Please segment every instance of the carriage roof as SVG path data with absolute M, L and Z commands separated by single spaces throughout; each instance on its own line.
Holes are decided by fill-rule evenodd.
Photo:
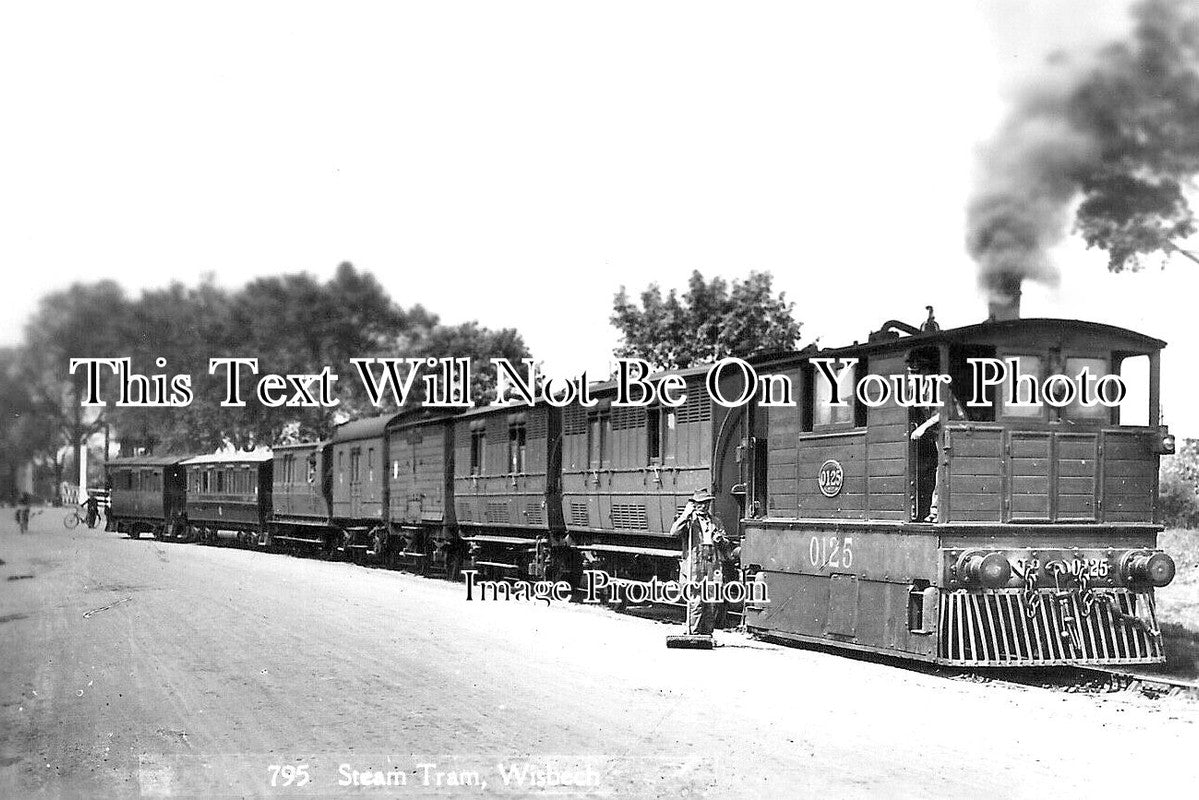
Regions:
M 171 466 L 182 463 L 192 457 L 188 454 L 176 454 L 172 455 L 147 455 L 129 456 L 112 459 L 107 464 L 108 468 L 119 467 L 145 467 L 150 466 L 154 467 Z

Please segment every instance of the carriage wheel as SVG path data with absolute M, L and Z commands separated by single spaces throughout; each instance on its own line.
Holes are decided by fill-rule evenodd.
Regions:
M 63 522 L 64 527 L 69 530 L 73 530 L 79 525 L 80 519 L 79 515 L 73 510 L 64 517 Z

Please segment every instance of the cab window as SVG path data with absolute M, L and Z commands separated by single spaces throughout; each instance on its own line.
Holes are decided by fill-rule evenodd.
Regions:
M 1111 409 L 1104 405 L 1097 402 L 1088 407 L 1082 403 L 1081 393 L 1077 392 L 1073 402 L 1061 409 L 1062 417 L 1069 420 L 1102 422 L 1111 419 Z M 1093 390 L 1095 379 L 1101 378 L 1109 373 L 1108 363 L 1106 359 L 1089 357 L 1067 357 L 1065 361 L 1065 375 L 1072 379 L 1085 368 L 1093 378 L 1089 382 Z
M 844 369 L 844 363 L 839 360 L 832 365 L 833 372 L 839 374 L 838 397 L 844 404 L 836 406 L 831 405 L 833 393 L 832 384 L 821 369 L 814 369 L 811 374 L 814 382 L 812 417 L 813 424 L 815 428 L 855 423 L 855 404 L 854 389 L 856 385 L 858 364 Z
M 1036 389 L 1034 383 L 1039 387 L 1042 377 L 1043 357 L 1039 355 L 1023 354 L 1008 354 L 1002 357 L 1006 361 L 1017 361 L 1019 368 L 1018 373 L 1024 379 L 1017 381 L 1016 396 L 1018 403 L 1026 405 L 1013 405 L 1008 402 L 1012 392 L 1012 383 L 1016 377 L 1009 368 L 1008 378 L 999 390 L 998 402 L 1002 414 L 1007 417 L 1032 418 L 1042 417 L 1044 412 L 1044 403 L 1033 403 Z
M 1119 374 L 1126 388 L 1127 392 L 1119 407 L 1118 419 L 1120 426 L 1146 426 L 1150 424 L 1149 406 L 1150 386 L 1150 357 L 1146 355 L 1126 356 L 1119 360 Z

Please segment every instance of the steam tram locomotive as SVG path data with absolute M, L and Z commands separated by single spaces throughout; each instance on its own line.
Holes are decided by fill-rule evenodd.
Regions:
M 1164 660 L 1152 593 L 1173 578 L 1174 562 L 1155 547 L 1158 461 L 1174 444 L 1159 416 L 1160 341 L 1112 326 L 1071 320 L 1007 319 L 944 331 L 924 331 L 893 321 L 851 347 L 777 354 L 750 359 L 758 375 L 778 376 L 792 391 L 791 403 L 755 401 L 731 408 L 714 401 L 704 384 L 707 368 L 652 376 L 686 388 L 683 405 L 617 406 L 613 383 L 592 387 L 594 406 L 491 405 L 453 416 L 414 410 L 341 424 L 328 441 L 277 447 L 270 460 L 254 460 L 259 478 L 242 498 L 242 540 L 257 546 L 306 546 L 453 577 L 468 566 L 492 578 L 550 578 L 579 582 L 584 569 L 604 569 L 615 584 L 677 579 L 681 551 L 668 529 L 690 493 L 711 485 L 745 579 L 762 584 L 769 602 L 746 604 L 743 619 L 749 632 L 775 640 L 824 644 L 969 667 L 1152 663 Z M 210 461 L 161 456 L 113 461 L 111 529 L 202 539 L 215 528 L 210 503 L 202 522 L 190 506 Z M 1026 377 L 1016 394 L 1052 374 L 1118 375 L 1140 391 L 1116 409 L 1091 403 L 1011 404 L 1004 386 L 985 404 L 970 404 L 971 358 L 1010 360 Z M 868 375 L 951 375 L 937 409 L 868 403 L 853 395 L 854 379 Z M 747 377 L 734 370 L 721 374 L 718 387 L 726 398 L 739 395 Z M 836 388 L 846 403 L 830 404 L 835 390 L 819 362 L 844 368 Z
M 806 400 L 793 408 L 765 408 L 767 499 L 765 514 L 746 518 L 741 559 L 746 571 L 768 586 L 770 601 L 745 610 L 749 630 L 792 641 L 822 642 L 958 665 L 981 666 L 1150 663 L 1164 660 L 1152 592 L 1172 580 L 1175 564 L 1156 547 L 1155 511 L 1159 455 L 1173 453 L 1173 439 L 1159 423 L 1158 385 L 1161 341 L 1110 326 L 1076 321 L 1013 319 L 946 331 L 881 330 L 864 345 L 825 351 L 819 357 L 858 359 L 853 369 L 885 375 L 925 370 L 951 376 L 958 393 L 945 392 L 936 425 L 920 436 L 921 409 L 826 405 L 831 384 L 808 363 L 783 360 L 777 366 L 795 371 Z M 1088 370 L 1094 375 L 1143 373 L 1145 409 L 1099 405 L 1006 404 L 1007 391 L 997 392 L 990 405 L 970 406 L 970 358 L 1012 359 L 1032 379 Z

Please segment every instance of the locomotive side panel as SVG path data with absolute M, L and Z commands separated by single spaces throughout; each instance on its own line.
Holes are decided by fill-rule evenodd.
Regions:
M 936 532 L 932 531 L 904 531 L 898 526 L 887 528 L 817 523 L 777 523 L 765 520 L 751 520 L 747 525 L 741 560 L 756 582 L 765 586 L 769 603 L 746 604 L 745 621 L 749 629 L 801 641 L 830 641 L 856 649 L 903 654 L 930 659 L 937 655 L 937 639 L 925 605 L 925 588 L 935 583 L 941 566 Z
M 770 408 L 768 416 L 767 517 L 793 519 L 854 519 L 903 520 L 910 518 L 911 494 L 909 471 L 908 411 L 892 404 L 871 408 L 851 396 L 854 377 L 867 366 L 864 358 L 841 383 L 840 395 L 847 405 L 839 411 L 828 407 L 832 387 L 826 377 L 807 363 L 787 372 L 799 385 L 797 408 Z M 901 354 L 871 360 L 870 371 L 903 373 L 904 358 Z
M 1151 434 L 1131 430 L 1104 430 L 1101 486 L 1102 498 L 1102 518 L 1108 522 L 1155 522 L 1153 499 L 1158 495 L 1159 457 L 1150 448 Z

